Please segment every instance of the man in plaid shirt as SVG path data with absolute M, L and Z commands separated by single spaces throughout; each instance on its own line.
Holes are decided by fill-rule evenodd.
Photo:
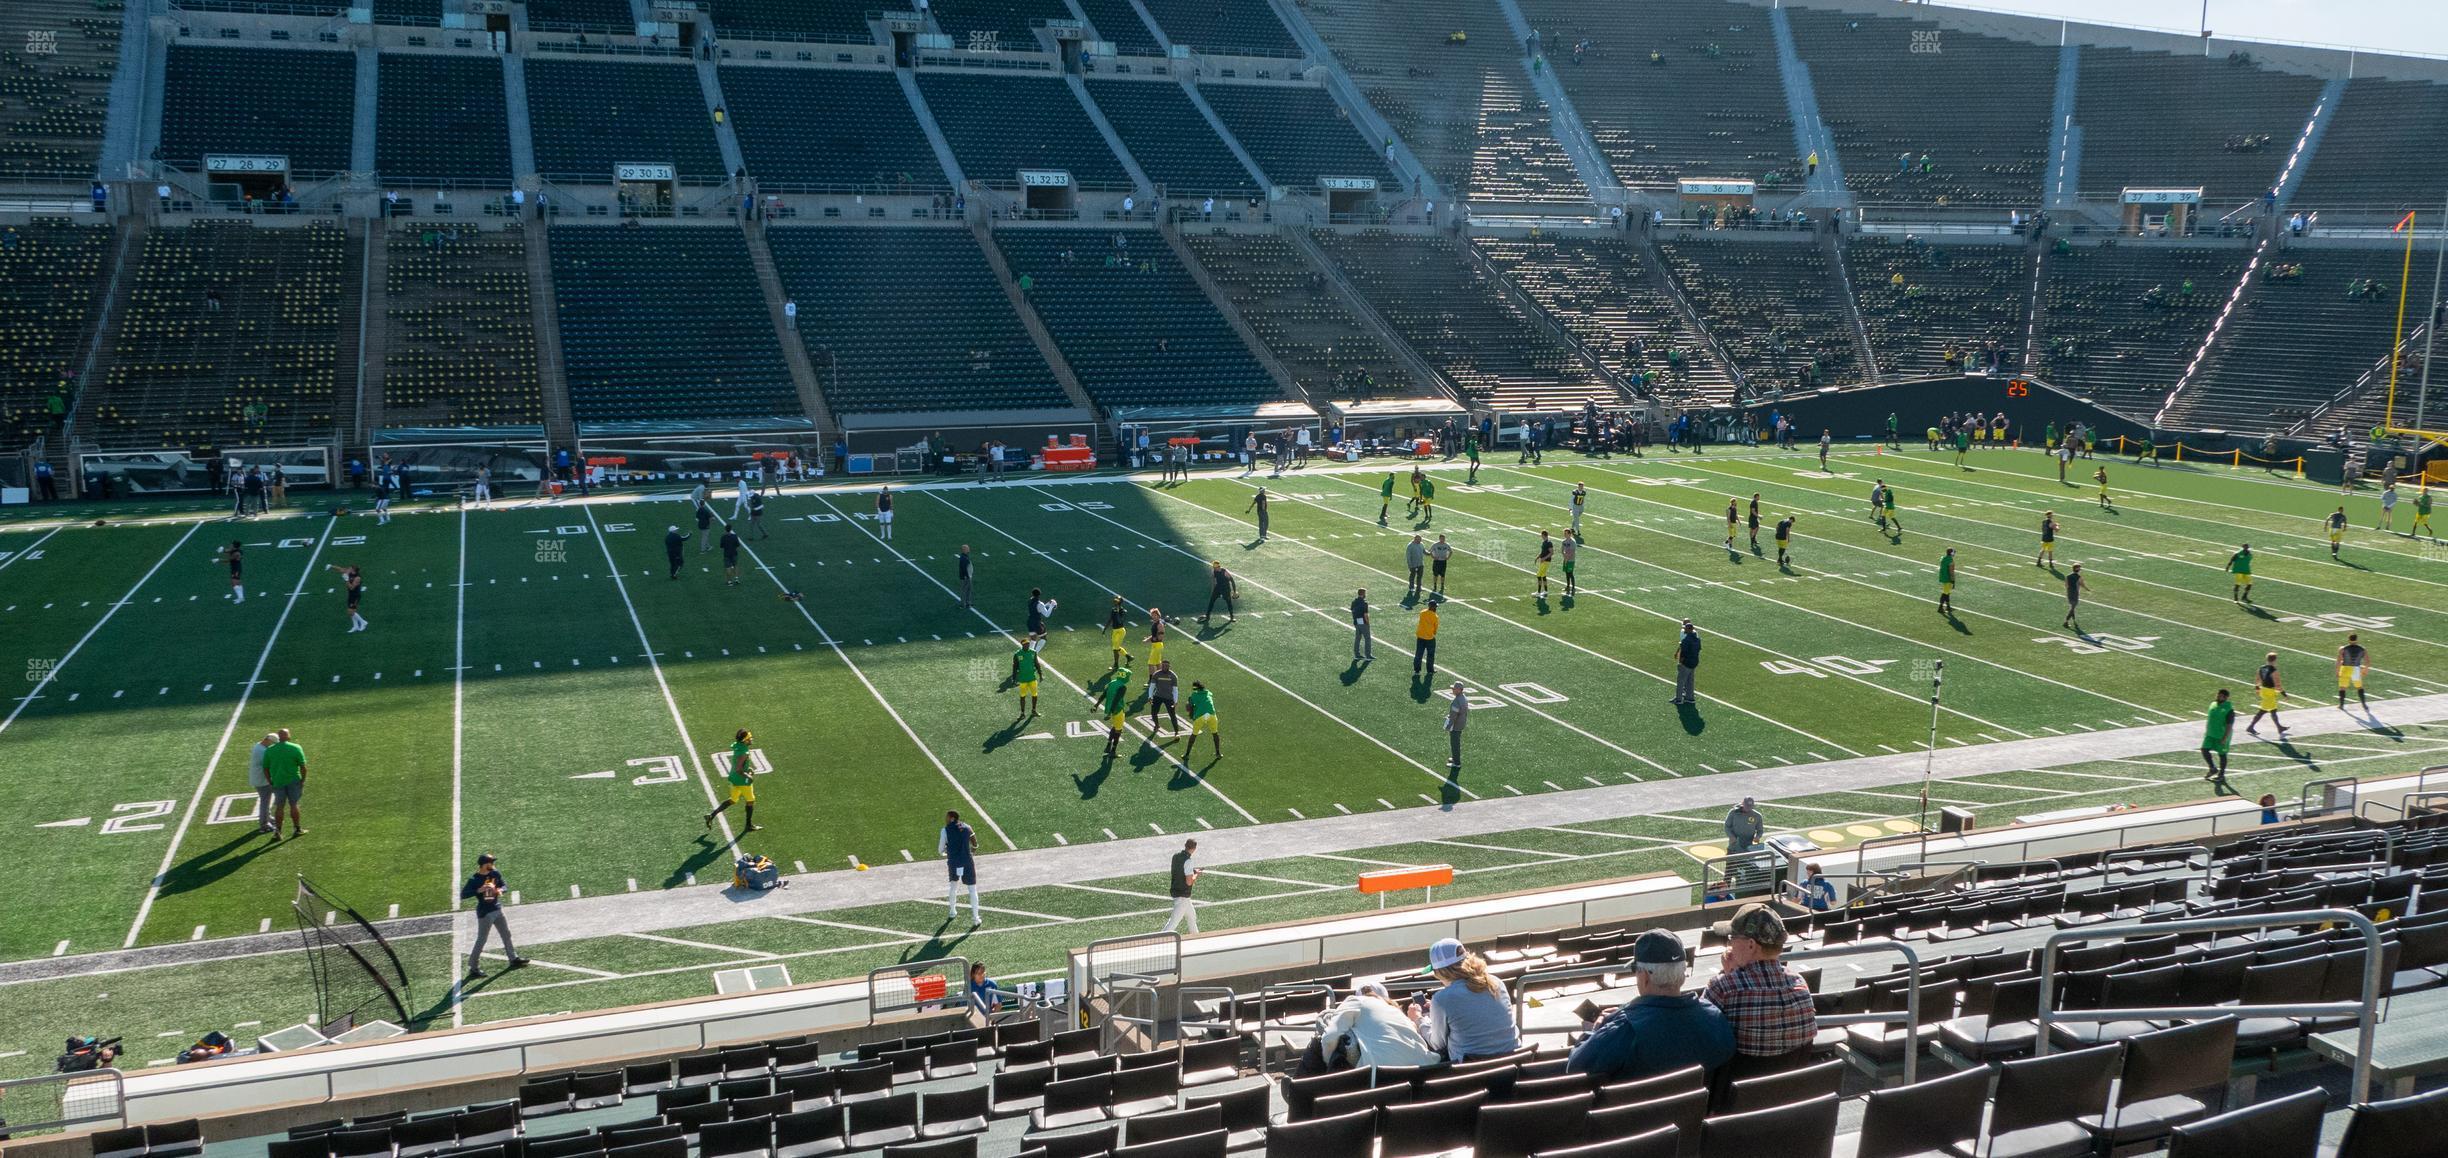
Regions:
M 1804 981 L 1779 961 L 1787 933 L 1782 922 L 1767 905 L 1754 903 L 1739 908 L 1729 925 L 1729 943 L 1722 960 L 1721 971 L 1708 985 L 1703 996 L 1733 1023 L 1737 1053 L 1733 1067 L 1759 1070 L 1758 1061 L 1795 1053 L 1810 1045 L 1816 1030 L 1814 999 Z

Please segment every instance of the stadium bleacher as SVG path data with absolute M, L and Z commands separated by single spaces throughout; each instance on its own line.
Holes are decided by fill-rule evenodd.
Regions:
M 370 10 L 375 23 L 400 25 L 437 26 L 441 23 L 443 12 L 443 0 L 372 0 Z
M 1295 57 L 1303 55 L 1291 35 L 1264 0 L 1145 0 L 1145 8 L 1171 41 L 1207 54 Z
M 581 424 L 613 422 L 688 422 L 784 418 L 805 420 L 742 235 L 734 228 L 672 226 L 624 228 L 557 226 L 551 237 L 552 268 L 572 413 Z
M 1333 0 L 1304 5 L 1305 13 L 1367 98 L 1438 183 L 1458 196 L 1474 198 L 1505 196 L 1580 196 L 1578 179 L 1535 101 L 1528 98 L 1519 49 L 1493 0 L 1433 0 L 1403 5 L 1386 0 Z M 1482 173 L 1496 178 L 1484 189 L 1475 182 Z
M 1026 296 L 1085 389 L 1101 406 L 1207 406 L 1225 410 L 1246 409 L 1281 397 L 1274 382 L 1163 241 L 1153 232 L 1023 228 L 999 230 L 994 236 L 1015 279 L 1026 279 Z
M 1082 187 L 1126 187 L 1131 179 L 1066 85 L 1052 78 L 1024 76 L 979 76 L 921 70 L 917 84 L 967 180 L 988 184 L 1016 185 L 1020 169 L 1065 169 Z
M 2114 193 L 2124 187 L 2203 187 L 2203 211 L 2214 217 L 2243 203 L 2259 199 L 2272 186 L 2309 119 L 2323 84 L 2318 78 L 2265 69 L 2243 60 L 2086 46 L 2081 52 L 2074 118 L 2083 135 L 2080 183 L 2084 192 Z
M 376 153 L 377 170 L 392 183 L 441 181 L 507 185 L 512 176 L 502 71 L 498 59 L 488 56 L 452 56 L 393 53 L 379 60 Z
M 116 70 L 121 36 L 120 4 L 87 0 L 23 0 L 0 7 L 0 177 L 85 179 L 95 171 L 106 118 L 110 80 Z
M 2256 432 L 2280 429 L 2357 380 L 2387 356 L 2394 336 L 2402 250 L 2387 248 L 2290 247 L 2267 258 L 2192 381 L 2169 414 L 2171 424 Z M 2266 271 L 2300 266 L 2298 275 L 2273 278 Z
M 2042 322 L 2037 335 L 2037 371 L 2043 379 L 2068 390 L 2091 393 L 2103 404 L 2145 414 L 2155 411 L 2163 395 L 2176 385 L 2243 270 L 2248 251 L 2230 246 L 2126 244 L 2076 247 L 2043 256 L 2041 276 Z
M 351 263 L 346 235 L 338 225 L 319 221 L 302 227 L 259 227 L 244 220 L 205 220 L 146 232 L 114 323 L 107 370 L 85 391 L 80 404 L 79 435 L 100 445 L 131 448 L 325 444 L 334 436 L 336 365 Z
M 1081 0 L 1080 6 L 1098 37 L 1114 44 L 1117 55 L 1132 56 L 1161 56 L 1163 52 L 1153 32 L 1128 0 Z
M 809 39 L 866 43 L 874 38 L 866 17 L 870 7 L 861 0 L 709 0 L 708 9 L 717 34 L 728 39 Z
M 386 236 L 383 402 L 385 425 L 399 427 L 540 425 L 543 414 L 525 244 L 521 228 L 480 231 L 426 223 L 421 229 L 400 222 Z
M 539 30 L 581 29 L 620 32 L 635 31 L 635 16 L 626 0 L 525 0 L 530 27 Z
M 1796 183 L 1802 174 L 1765 9 L 1719 0 L 1694 0 L 1668 5 L 1624 5 L 1601 0 L 1525 0 L 1521 9 L 1547 45 L 1551 66 L 1619 181 L 1634 187 L 1670 187 L 1680 178 L 1749 178 L 1768 188 Z M 1586 40 L 1590 46 L 1578 61 L 1570 59 L 1570 46 Z
M 930 9 L 937 23 L 960 48 L 982 46 L 1014 51 L 1042 52 L 1035 30 L 1049 20 L 1075 20 L 1063 0 L 935 0 Z
M 2436 146 L 2439 126 L 2448 122 L 2448 84 L 2361 77 L 2349 80 L 2292 201 L 2304 209 L 2358 208 L 2396 211 L 2432 207 L 2448 184 L 2448 160 Z
M 1855 298 L 1883 376 L 1919 376 L 1953 372 L 1944 355 L 1951 348 L 1967 363 L 1989 342 L 1996 342 L 2010 367 L 2020 361 L 2033 282 L 2031 248 L 2012 238 L 2008 244 L 1932 244 L 1923 239 L 1860 235 L 1848 242 L 1845 253 Z
M 1102 79 L 1087 81 L 1088 91 L 1138 165 L 1163 195 L 1179 198 L 1213 195 L 1232 199 L 1251 198 L 1260 192 L 1256 181 L 1202 115 L 1179 84 L 1165 77 L 1146 80 Z
M 766 233 L 778 273 L 799 310 L 798 331 L 833 411 L 858 414 L 894 411 L 1007 410 L 1066 406 L 1069 402 L 1023 326 L 970 230 L 957 228 L 776 228 Z
M 1822 248 L 1809 242 L 1733 240 L 1711 234 L 1660 239 L 1657 245 L 1670 273 L 1700 318 L 1755 388 L 1842 384 L 1860 379 L 1857 344 Z M 1806 368 L 1812 372 L 1807 383 L 1801 378 Z
M 1809 66 L 1820 112 L 1842 156 L 1846 186 L 1864 199 L 1886 203 L 2033 207 L 2039 201 L 2050 136 L 2051 100 L 2059 56 L 2055 47 L 1941 28 L 1932 23 L 1805 8 L 1787 9 L 1798 52 Z M 1900 167 L 1897 157 L 1912 154 L 1909 170 Z M 1930 156 L 1930 172 L 1922 172 L 1921 155 Z
M 292 177 L 319 177 L 349 169 L 355 100 L 355 57 L 347 53 L 294 49 L 171 46 L 165 76 L 160 150 L 164 161 L 191 170 L 200 169 L 206 153 L 287 156 Z
M 0 447 L 16 448 L 57 430 L 63 417 L 50 414 L 49 401 L 57 389 L 64 404 L 74 391 L 65 387 L 80 365 L 97 316 L 104 271 L 115 235 L 106 227 L 77 227 L 64 219 L 36 219 L 25 224 L 0 227 Z
M 1523 313 L 1455 243 L 1443 238 L 1372 231 L 1317 234 L 1317 241 L 1396 334 L 1461 388 L 1468 400 L 1503 410 L 1572 409 L 1591 399 L 1608 406 L 1621 400 L 1612 385 L 1582 366 L 1572 348 Z
M 1438 393 L 1436 384 L 1418 382 L 1403 361 L 1370 332 L 1292 243 L 1275 233 L 1206 232 L 1184 229 L 1183 238 L 1196 259 L 1222 289 L 1235 309 L 1312 400 L 1418 397 Z
M 1628 378 L 1640 373 L 1646 390 L 1660 397 L 1693 402 L 1731 401 L 1735 385 L 1700 335 L 1692 330 L 1673 301 L 1648 282 L 1637 247 L 1617 236 L 1531 240 L 1484 238 L 1473 242 L 1482 254 L 1606 365 Z
M 617 165 L 630 162 L 672 163 L 683 182 L 720 182 L 728 177 L 696 71 L 685 63 L 637 63 L 539 58 L 526 61 L 525 76 L 537 168 L 546 180 L 608 183 Z
M 1269 85 L 1236 85 L 1212 83 L 1202 85 L 1199 92 L 1272 183 L 1283 186 L 1314 187 L 1321 176 L 1373 178 L 1391 187 L 1397 179 L 1376 149 L 1352 126 L 1331 94 L 1319 87 Z
M 720 72 L 723 91 L 746 166 L 766 190 L 778 192 L 796 187 L 815 189 L 945 189 L 950 185 L 899 85 L 888 72 L 859 69 L 811 69 L 725 65 Z

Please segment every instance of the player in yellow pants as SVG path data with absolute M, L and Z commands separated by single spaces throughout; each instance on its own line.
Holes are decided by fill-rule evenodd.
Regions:
M 2347 694 L 2351 687 L 2360 704 L 2368 710 L 2368 699 L 2365 693 L 2365 681 L 2368 674 L 2370 659 L 2368 649 L 2359 643 L 2359 633 L 2350 633 L 2338 653 L 2339 707 L 2344 708 Z

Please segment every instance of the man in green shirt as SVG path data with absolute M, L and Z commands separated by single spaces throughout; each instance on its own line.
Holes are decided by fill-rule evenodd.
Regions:
M 1039 671 L 1038 654 L 1029 641 L 1023 641 L 1013 655 L 1013 681 L 1020 698 L 1023 718 L 1036 715 L 1039 707 Z
M 1890 447 L 1900 447 L 1898 417 L 1895 412 L 1891 412 L 1886 421 L 1887 442 Z
M 1108 679 L 1099 695 L 1110 732 L 1105 756 L 1112 759 L 1117 753 L 1119 744 L 1127 725 L 1128 675 L 1119 675 Z
M 1948 547 L 1938 562 L 1938 580 L 1941 592 L 1938 602 L 1939 612 L 1952 618 L 1952 595 L 1955 585 L 1955 576 L 1954 572 L 1955 556 L 1953 548 Z
M 1432 479 L 1423 477 L 1420 483 L 1419 499 L 1421 506 L 1421 523 L 1433 521 L 1434 509 L 1435 485 Z
M 293 838 L 306 835 L 299 807 L 307 771 L 307 759 L 302 747 L 292 740 L 285 739 L 266 748 L 264 755 L 264 770 L 271 792 L 271 811 L 268 817 L 273 837 L 279 840 L 280 814 L 285 806 L 291 822 Z
M 2431 533 L 2436 539 L 2436 533 L 2431 527 L 2432 499 L 2426 485 L 2418 491 L 2415 505 L 2415 517 L 2409 533 L 2409 537 L 2419 537 L 2426 533 Z
M 2220 789 L 2227 789 L 2227 765 L 2235 711 L 2228 689 L 2221 688 L 2207 712 L 2205 736 L 2200 751 L 2208 770 L 2202 779 L 2213 782 Z
M 1465 485 L 1476 485 L 1476 477 L 1481 465 L 1480 448 L 1476 435 L 1466 437 L 1465 451 L 1469 464 L 1469 468 Z
M 1394 473 L 1388 472 L 1380 484 L 1381 506 L 1379 521 L 1381 526 L 1387 523 L 1389 517 L 1391 498 L 1395 488 L 1396 479 Z
M 1958 429 L 1954 439 L 1956 457 L 1959 468 L 1969 469 L 1966 460 L 1971 443 L 1971 435 L 1968 429 Z
M 1212 695 L 1201 681 L 1193 681 L 1188 703 L 1192 720 L 1191 737 L 1183 755 L 1188 756 L 1194 749 L 1197 736 L 1203 733 L 1212 736 L 1215 756 L 1220 760 L 1221 750 L 1220 727 Z
M 760 830 L 753 822 L 755 798 L 751 757 L 752 734 L 746 728 L 735 732 L 735 740 L 730 750 L 726 777 L 729 787 L 729 798 L 706 815 L 705 826 L 710 831 L 715 819 L 735 803 L 743 805 L 743 834 Z
M 2243 544 L 2238 551 L 2231 556 L 2228 566 L 2231 576 L 2231 600 L 2240 603 L 2251 603 L 2250 591 L 2253 581 L 2253 559 L 2249 544 Z

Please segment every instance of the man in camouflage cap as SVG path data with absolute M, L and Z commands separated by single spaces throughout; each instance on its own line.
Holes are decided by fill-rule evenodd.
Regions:
M 1721 962 L 1721 971 L 1705 989 L 1705 999 L 1723 1012 L 1734 1028 L 1737 1054 L 1728 1067 L 1727 1080 L 1783 1068 L 1809 1047 L 1816 1031 L 1814 997 L 1804 982 L 1779 960 L 1787 937 L 1782 919 L 1766 904 L 1752 903 L 1740 907 L 1728 925 L 1728 945 Z

